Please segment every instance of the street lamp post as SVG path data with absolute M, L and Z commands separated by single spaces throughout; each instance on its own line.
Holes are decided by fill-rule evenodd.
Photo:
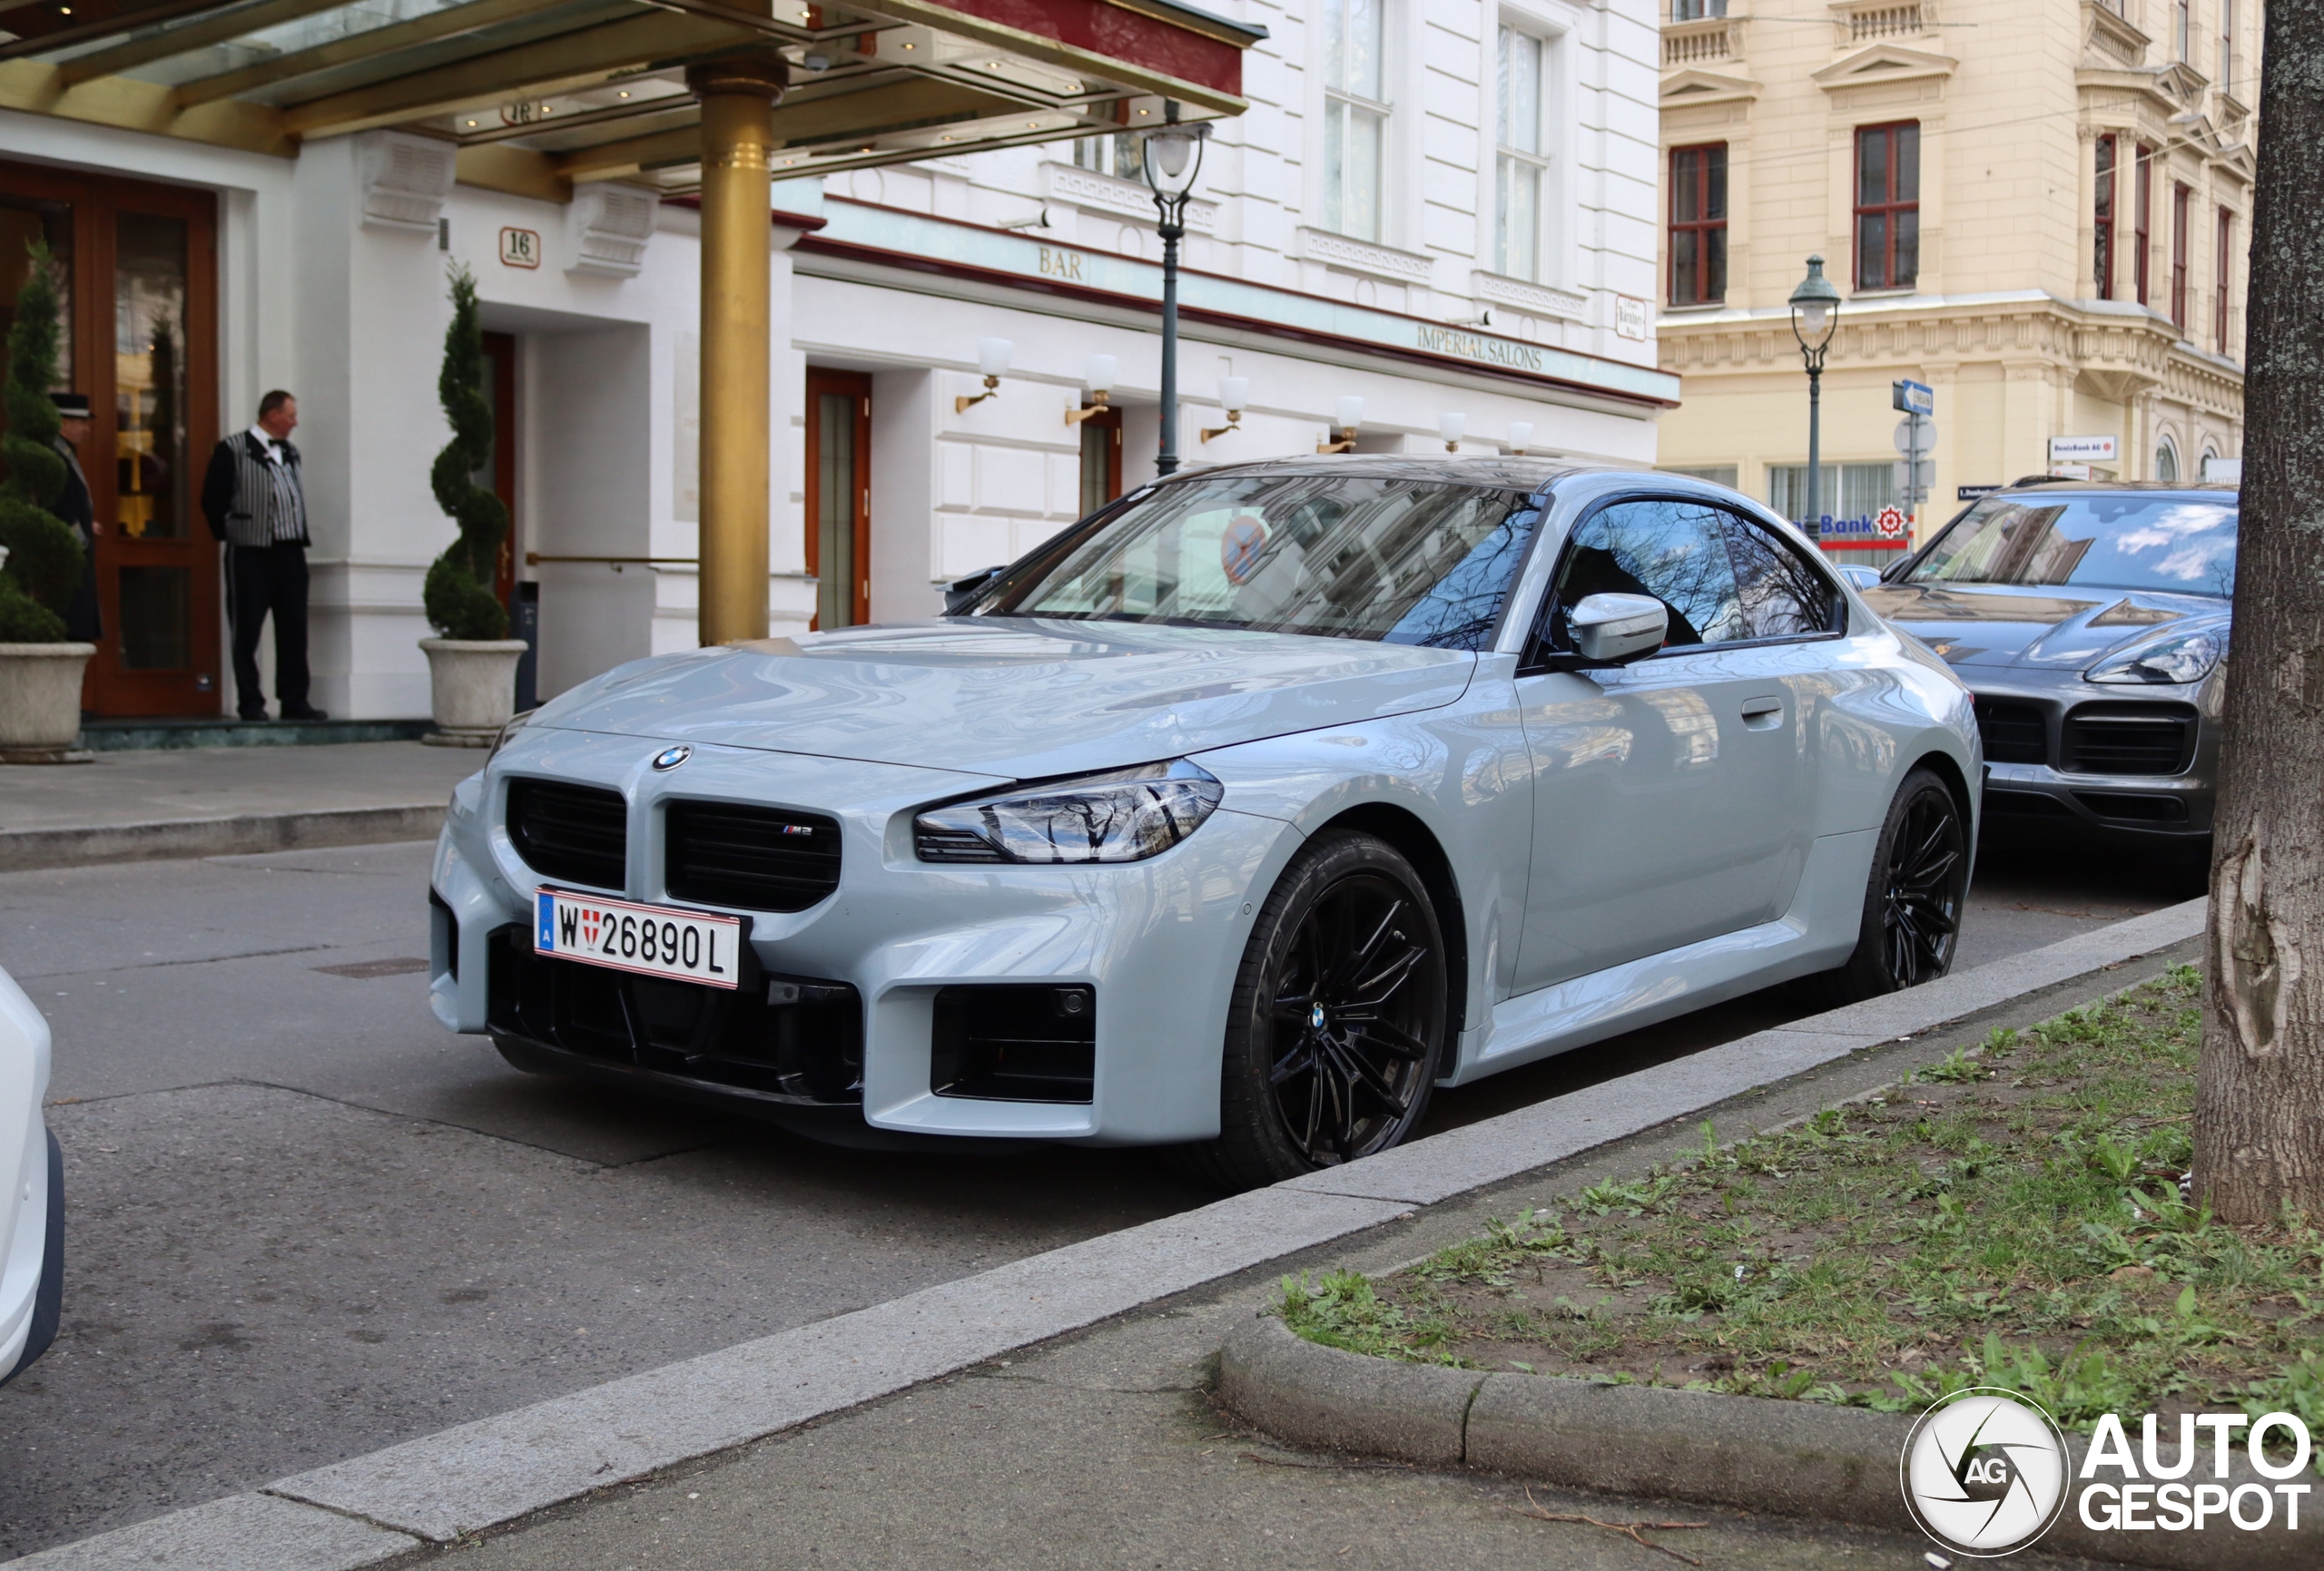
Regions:
M 1157 229 L 1164 243 L 1159 447 L 1156 469 L 1159 476 L 1172 475 L 1177 469 L 1177 293 L 1179 242 L 1183 238 L 1186 208 L 1210 129 L 1206 123 L 1183 126 L 1177 122 L 1178 105 L 1171 101 L 1165 105 L 1166 123 L 1143 134 L 1143 171 L 1161 219 Z
M 1792 331 L 1799 344 L 1809 381 L 1810 407 L 1807 476 L 1807 520 L 1810 530 L 1820 532 L 1821 512 L 1820 482 L 1820 381 L 1829 344 L 1835 334 L 1841 295 L 1823 273 L 1824 259 L 1818 254 L 1807 258 L 1807 273 L 1789 298 Z

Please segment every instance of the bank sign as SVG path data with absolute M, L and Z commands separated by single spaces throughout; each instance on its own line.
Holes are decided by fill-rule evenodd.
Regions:
M 1903 550 L 1910 545 L 1911 516 L 1894 506 L 1881 508 L 1877 512 L 1852 517 L 1836 517 L 1827 514 L 1819 521 L 1816 533 L 1818 545 L 1826 550 Z

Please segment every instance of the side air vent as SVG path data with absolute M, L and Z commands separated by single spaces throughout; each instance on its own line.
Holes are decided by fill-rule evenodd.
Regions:
M 830 897 L 839 887 L 842 850 L 839 821 L 824 815 L 706 801 L 670 800 L 665 810 L 665 884 L 672 898 L 691 902 L 776 913 L 802 911 Z
M 2061 768 L 2069 773 L 2173 776 L 2191 764 L 2199 716 L 2190 705 L 2159 704 L 2084 704 L 2068 714 L 2064 722 Z
M 1093 1101 L 1095 1046 L 1095 991 L 1085 986 L 1025 985 L 972 985 L 944 987 L 934 999 L 930 1087 L 939 1096 L 1085 1105 Z
M 1986 762 L 2039 764 L 2048 762 L 2047 726 L 2043 711 L 2036 705 L 1989 701 L 1979 698 L 1974 706 Z
M 619 792 L 605 789 L 522 778 L 509 781 L 506 823 L 512 845 L 525 863 L 546 879 L 611 890 L 625 889 L 626 803 Z

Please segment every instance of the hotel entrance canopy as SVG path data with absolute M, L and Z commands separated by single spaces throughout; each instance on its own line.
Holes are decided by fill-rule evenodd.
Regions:
M 849 0 L 844 5 L 735 0 L 0 0 L 0 106 L 286 156 L 305 141 L 386 126 L 457 142 L 462 181 L 537 195 L 566 194 L 576 181 L 627 180 L 688 193 L 700 185 L 702 105 L 685 74 L 727 56 L 783 57 L 789 83 L 773 112 L 769 162 L 775 179 L 1161 123 L 1166 100 L 1188 119 L 1240 113 L 1242 54 L 1265 32 L 1169 0 Z

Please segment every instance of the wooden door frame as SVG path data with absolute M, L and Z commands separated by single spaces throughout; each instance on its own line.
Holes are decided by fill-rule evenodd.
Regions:
M 1124 427 L 1122 409 L 1118 407 L 1109 407 L 1104 410 L 1090 416 L 1082 423 L 1082 429 L 1100 429 L 1109 432 L 1109 438 L 1106 446 L 1107 457 L 1106 497 L 1099 503 L 1101 506 L 1119 497 L 1123 493 L 1122 479 Z
M 37 199 L 70 203 L 74 225 L 72 385 L 92 401 L 92 431 L 83 463 L 96 518 L 109 529 L 98 550 L 98 593 L 103 618 L 103 639 L 84 676 L 83 706 L 94 713 L 122 715 L 218 712 L 225 701 L 218 553 L 199 510 L 200 476 L 219 437 L 216 198 L 207 191 L 103 175 L 81 175 L 0 158 L 0 189 Z M 118 433 L 112 311 L 116 249 L 113 220 L 123 211 L 185 220 L 187 224 L 187 305 L 184 334 L 186 446 L 183 458 L 184 542 L 202 549 L 189 552 L 189 666 L 182 671 L 125 672 L 121 667 L 119 573 L 125 551 L 136 545 L 119 533 L 117 463 L 96 461 L 97 454 L 112 454 Z
M 853 626 L 871 621 L 869 586 L 871 568 L 871 515 L 870 506 L 872 378 L 869 374 L 809 367 L 805 378 L 804 467 L 806 471 L 804 523 L 806 571 L 818 579 L 819 619 L 821 594 L 820 545 L 822 533 L 820 470 L 822 398 L 826 395 L 849 396 L 855 399 L 854 487 L 857 502 L 853 520 L 854 579 L 851 599 Z

